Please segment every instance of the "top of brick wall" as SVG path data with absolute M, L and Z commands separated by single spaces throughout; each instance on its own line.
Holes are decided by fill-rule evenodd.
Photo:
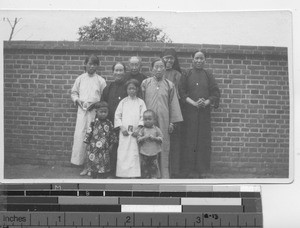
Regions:
M 8 50 L 10 49 L 19 50 L 17 49 L 46 50 L 69 50 L 96 51 L 115 51 L 119 50 L 126 51 L 135 51 L 156 52 L 160 53 L 163 49 L 168 48 L 175 48 L 176 52 L 189 53 L 199 49 L 204 50 L 208 53 L 240 54 L 248 54 L 271 55 L 287 55 L 287 47 L 261 46 L 228 45 L 208 44 L 194 44 L 172 43 L 141 42 L 130 42 L 108 41 L 87 42 L 71 41 L 4 41 L 4 49 Z

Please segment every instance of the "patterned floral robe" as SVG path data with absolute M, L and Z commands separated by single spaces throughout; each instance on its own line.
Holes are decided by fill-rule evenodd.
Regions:
M 110 158 L 110 154 L 113 144 L 118 142 L 117 137 L 113 129 L 113 124 L 108 119 L 102 120 L 95 118 L 95 120 L 90 123 L 90 127 L 88 128 L 84 142 L 88 144 L 87 147 L 87 167 L 89 171 L 97 173 L 106 173 L 111 171 Z

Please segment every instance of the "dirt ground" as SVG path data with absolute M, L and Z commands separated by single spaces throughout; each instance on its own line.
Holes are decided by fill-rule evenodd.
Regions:
M 73 166 L 69 166 L 65 167 L 61 166 L 50 166 L 30 165 L 26 164 L 18 165 L 10 165 L 6 164 L 5 166 L 4 173 L 4 178 L 7 179 L 90 179 L 90 177 L 86 176 L 81 176 L 78 174 L 82 171 L 82 167 Z
M 45 166 L 37 165 L 21 164 L 15 165 L 5 164 L 4 173 L 4 178 L 7 179 L 92 179 L 88 176 L 81 176 L 78 174 L 82 171 L 82 167 L 74 166 L 68 165 L 70 166 Z M 242 177 L 238 174 L 232 175 L 234 174 L 222 174 L 210 174 L 205 177 L 209 179 L 220 178 L 255 178 L 255 175 L 243 175 Z

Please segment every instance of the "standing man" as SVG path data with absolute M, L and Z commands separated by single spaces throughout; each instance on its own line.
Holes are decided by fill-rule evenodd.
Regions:
M 145 75 L 140 72 L 141 64 L 141 58 L 136 56 L 131 56 L 129 60 L 129 71 L 126 73 L 125 78 L 125 82 L 131 79 L 136 79 L 139 83 L 139 87 L 143 80 L 147 78 Z

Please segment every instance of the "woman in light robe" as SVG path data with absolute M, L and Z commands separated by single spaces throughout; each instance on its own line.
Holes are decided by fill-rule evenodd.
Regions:
M 139 82 L 135 79 L 131 79 L 126 82 L 125 87 L 126 87 L 128 96 L 120 101 L 115 113 L 115 128 L 120 127 L 119 140 L 119 144 L 117 152 L 116 176 L 123 178 L 133 178 L 141 176 L 141 170 L 140 165 L 139 152 L 137 140 L 138 133 L 140 129 L 143 125 L 143 114 L 146 110 L 146 106 L 143 100 L 137 97 L 139 86 Z
M 86 72 L 82 74 L 76 79 L 71 91 L 71 97 L 74 103 L 74 104 L 78 106 L 77 113 L 76 125 L 74 135 L 74 141 L 72 150 L 71 163 L 75 165 L 83 165 L 86 158 L 86 145 L 83 141 L 85 136 L 86 130 L 90 123 L 94 119 L 95 115 L 95 110 L 93 110 L 93 104 L 100 101 L 101 97 L 103 91 L 106 86 L 106 83 L 104 79 L 96 73 L 97 69 L 99 65 L 99 60 L 97 56 L 91 55 L 85 59 L 84 63 Z M 86 175 L 88 172 L 85 166 L 84 169 L 79 175 Z
M 152 62 L 152 71 L 153 77 L 148 78 L 143 81 L 141 85 L 142 95 L 145 101 L 147 108 L 152 110 L 156 113 L 157 117 L 157 125 L 161 130 L 163 134 L 164 140 L 162 146 L 163 147 L 160 160 L 160 164 L 162 173 L 162 178 L 170 178 L 169 163 L 170 137 L 170 133 L 172 133 L 174 129 L 174 123 L 179 122 L 183 120 L 176 91 L 175 85 L 169 80 L 164 77 L 165 73 L 165 62 L 161 59 L 157 59 Z

